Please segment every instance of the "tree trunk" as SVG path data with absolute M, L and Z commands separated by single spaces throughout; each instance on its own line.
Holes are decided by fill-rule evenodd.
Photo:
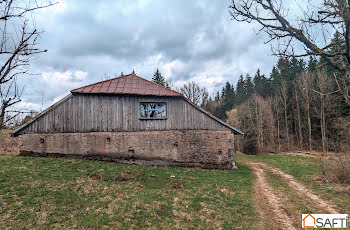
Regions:
M 256 96 L 256 93 L 254 96 L 254 102 L 256 122 L 256 132 L 258 145 L 261 150 L 261 148 L 262 146 L 260 132 L 260 122 L 258 108 L 258 104 Z
M 289 137 L 288 124 L 287 109 L 287 103 L 285 99 L 284 104 L 284 114 L 285 122 L 285 126 L 287 141 L 287 149 L 289 152 Z
M 3 103 L 1 106 L 0 111 L 0 130 L 4 128 L 5 114 L 6 106 L 7 105 Z
M 311 125 L 310 110 L 310 106 L 309 97 L 307 97 L 307 106 L 306 111 L 307 115 L 308 127 L 308 137 L 309 147 L 309 151 L 312 151 L 312 129 Z
M 279 92 L 280 94 L 280 98 L 283 105 L 284 111 L 285 128 L 285 132 L 287 141 L 287 149 L 289 152 L 289 135 L 288 124 L 287 107 L 287 102 L 288 92 L 286 82 L 283 81 L 281 84 Z
M 326 142 L 326 130 L 325 113 L 325 100 L 323 95 L 320 95 L 321 101 L 320 115 L 321 129 L 322 144 L 322 148 L 323 152 L 325 152 L 327 151 Z
M 278 146 L 278 150 L 279 152 L 281 147 L 280 134 L 280 123 L 279 116 L 279 112 L 278 108 L 280 107 L 276 106 L 276 111 L 277 127 L 277 136 Z
M 298 82 L 298 86 L 299 88 L 302 93 L 302 97 L 300 101 L 303 106 L 305 110 L 305 114 L 307 119 L 308 141 L 308 145 L 309 151 L 312 151 L 312 127 L 310 113 L 310 89 L 312 80 L 314 77 L 315 76 L 311 73 L 305 73 L 301 75 L 299 80 Z
M 270 141 L 272 148 L 270 149 L 275 149 L 276 146 L 275 143 L 276 130 L 275 123 L 275 118 L 273 110 L 273 101 L 270 101 L 271 111 L 272 111 L 271 118 L 269 121 L 269 126 L 271 127 L 271 131 L 269 132 L 270 134 Z
M 301 124 L 301 118 L 300 111 L 299 100 L 298 93 L 295 91 L 296 106 L 297 114 L 298 131 L 298 135 L 299 137 L 298 141 L 300 151 L 303 147 L 302 133 Z

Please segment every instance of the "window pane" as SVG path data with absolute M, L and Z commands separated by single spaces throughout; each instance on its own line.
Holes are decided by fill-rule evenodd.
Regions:
M 165 119 L 166 117 L 166 103 L 155 102 L 153 103 L 140 103 L 140 118 L 143 119 Z

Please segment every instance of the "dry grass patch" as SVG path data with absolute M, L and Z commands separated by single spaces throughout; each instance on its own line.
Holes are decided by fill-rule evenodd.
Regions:
M 268 171 L 267 174 L 268 178 L 268 182 L 273 186 L 276 192 L 283 201 L 283 207 L 288 214 L 293 221 L 293 225 L 297 230 L 300 226 L 300 218 L 302 214 L 307 213 L 325 213 L 325 211 L 320 208 L 312 201 L 298 193 L 291 187 L 285 182 L 281 176 L 272 172 Z
M 12 132 L 12 130 L 1 130 L 0 128 L 0 154 L 19 154 L 19 147 L 20 145 L 21 137 L 17 137 L 15 138 L 10 136 Z
M 310 157 L 298 156 L 287 154 L 270 154 L 254 156 L 250 156 L 238 154 L 236 158 L 238 162 L 248 162 L 252 161 L 257 162 L 263 162 L 281 169 L 284 172 L 293 176 L 297 180 L 303 183 L 305 187 L 315 192 L 322 199 L 330 201 L 342 210 L 339 210 L 344 213 L 350 213 L 350 196 L 346 194 L 347 190 L 347 184 L 331 183 L 327 183 L 322 172 L 322 169 L 320 165 L 320 157 Z M 331 157 L 327 156 L 324 160 L 328 166 L 332 165 L 335 167 L 334 163 L 328 162 Z M 349 158 L 349 155 L 344 155 L 345 158 Z
M 331 183 L 350 185 L 350 155 L 342 155 L 344 156 L 339 156 L 326 159 L 322 159 L 322 158 L 319 160 L 321 172 L 323 177 L 326 182 Z
M 185 229 L 189 228 L 200 229 L 206 228 L 215 229 L 249 229 L 255 224 L 256 219 L 252 204 L 251 177 L 249 168 L 239 164 L 240 171 L 207 170 L 190 168 L 164 167 L 148 167 L 74 159 L 37 158 L 5 155 L 0 155 L 0 221 L 0 230 L 9 227 L 15 229 L 24 229 L 52 228 L 67 229 L 71 228 L 86 229 L 121 228 L 126 229 L 134 228 L 159 229 Z

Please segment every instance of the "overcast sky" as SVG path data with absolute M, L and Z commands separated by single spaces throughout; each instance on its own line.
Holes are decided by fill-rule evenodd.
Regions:
M 26 85 L 21 106 L 29 109 L 40 110 L 42 97 L 44 100 L 44 108 L 68 94 L 70 90 L 87 84 L 102 80 L 107 76 L 115 76 L 121 73 L 128 74 L 134 69 L 137 75 L 150 80 L 157 67 L 165 77 L 172 79 L 176 86 L 180 86 L 189 81 L 195 81 L 208 88 L 211 96 L 228 81 L 235 84 L 240 74 L 254 74 L 259 67 L 263 74 L 269 75 L 276 58 L 270 55 L 270 46 L 265 44 L 265 37 L 256 35 L 251 25 L 237 22 L 231 20 L 228 11 L 230 0 L 210 1 L 202 0 L 198 1 L 178 0 L 171 1 L 157 0 L 139 0 L 129 1 L 61 0 L 60 3 L 50 8 L 38 11 L 35 16 L 37 27 L 45 31 L 40 40 L 40 47 L 49 51 L 36 58 L 31 67 L 32 71 L 39 75 L 24 77 L 22 83 Z

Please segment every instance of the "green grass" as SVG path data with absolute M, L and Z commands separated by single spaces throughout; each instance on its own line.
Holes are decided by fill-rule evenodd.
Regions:
M 344 213 L 350 213 L 350 195 L 337 192 L 335 184 L 322 183 L 316 180 L 321 177 L 321 170 L 318 158 L 307 157 L 282 154 L 272 154 L 253 156 L 249 156 L 241 154 L 237 154 L 237 162 L 256 161 L 260 161 L 282 169 L 284 172 L 289 174 L 293 176 L 298 180 L 302 182 L 309 188 L 316 192 L 322 199 L 330 200 L 340 208 L 341 208 Z
M 124 229 L 135 228 L 212 229 L 221 227 L 225 229 L 253 229 L 257 219 L 252 204 L 252 179 L 250 169 L 239 163 L 239 171 L 227 171 L 169 167 L 148 167 L 74 159 L 50 158 L 36 158 L 5 155 L 0 155 L 0 229 L 10 228 L 14 229 L 81 228 L 89 229 L 112 228 Z M 114 179 L 122 176 L 138 179 L 134 181 L 122 182 Z M 100 174 L 107 180 L 92 180 L 88 174 Z M 183 186 L 177 189 L 173 188 L 175 182 Z

